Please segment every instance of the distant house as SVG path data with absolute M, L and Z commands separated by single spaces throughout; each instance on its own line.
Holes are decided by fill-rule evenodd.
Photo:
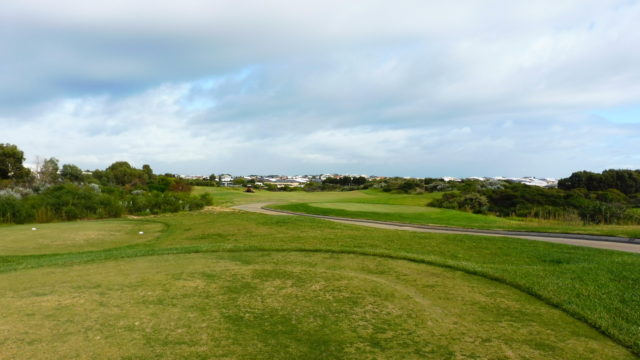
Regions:
M 233 179 L 232 175 L 228 174 L 222 174 L 220 175 L 219 176 L 219 181 L 221 186 L 227 187 L 232 185 Z
M 292 187 L 299 187 L 304 186 L 305 182 L 299 180 L 289 179 L 269 179 L 264 182 L 267 184 L 271 184 L 276 186 L 280 188 L 287 186 Z
M 460 179 L 453 177 L 443 177 L 442 180 L 446 182 L 453 181 L 457 182 L 461 181 Z
M 500 180 L 517 183 L 526 184 L 524 185 L 543 187 L 552 188 L 557 187 L 557 180 L 549 178 L 543 179 L 532 177 L 524 177 L 522 178 L 500 178 Z
M 206 177 L 205 176 L 199 175 L 180 175 L 179 177 L 184 179 L 191 180 L 202 180 Z

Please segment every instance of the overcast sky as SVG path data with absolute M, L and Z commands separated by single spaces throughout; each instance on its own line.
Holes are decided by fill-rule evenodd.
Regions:
M 88 169 L 103 168 L 121 159 L 139 167 L 149 163 L 155 171 L 191 174 L 340 173 L 417 176 L 515 176 L 564 177 L 577 170 L 599 171 L 608 168 L 640 168 L 640 3 L 636 1 L 579 0 L 525 1 L 328 0 L 154 1 L 115 0 L 96 2 L 81 0 L 7 0 L 0 6 L 0 142 L 18 144 L 31 162 L 36 156 L 51 157 Z

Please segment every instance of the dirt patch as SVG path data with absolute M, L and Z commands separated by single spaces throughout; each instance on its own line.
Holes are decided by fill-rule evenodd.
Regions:
M 207 206 L 201 210 L 201 212 L 210 213 L 230 212 L 234 212 L 238 210 L 236 210 L 231 208 L 219 206 Z

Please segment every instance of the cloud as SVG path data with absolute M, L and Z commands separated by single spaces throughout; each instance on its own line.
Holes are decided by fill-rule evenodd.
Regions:
M 197 107 L 188 106 L 194 99 L 194 92 L 201 95 L 202 83 L 196 82 L 163 85 L 129 97 L 91 97 L 61 100 L 50 103 L 35 116 L 21 121 L 14 119 L 0 119 L 14 124 L 3 132 L 4 140 L 18 144 L 31 156 L 57 157 L 64 163 L 75 163 L 86 169 L 103 168 L 116 160 L 127 160 L 138 167 L 148 162 L 156 171 L 207 174 L 212 172 L 253 173 L 320 173 L 338 171 L 342 172 L 416 176 L 527 175 L 563 176 L 574 170 L 640 166 L 640 158 L 633 152 L 640 137 L 640 126 L 633 124 L 614 124 L 595 116 L 559 116 L 538 118 L 531 114 L 495 116 L 475 115 L 462 121 L 398 124 L 368 124 L 351 121 L 327 125 L 309 120 L 314 114 L 302 119 L 298 113 L 275 112 L 278 116 L 273 118 L 250 115 L 240 122 L 236 113 L 228 119 L 219 119 L 220 113 L 211 110 L 226 105 L 226 100 L 213 99 L 212 105 Z M 244 88 L 234 83 L 242 80 L 233 77 L 218 81 L 216 86 Z M 224 96 L 241 96 L 231 91 L 223 91 Z
M 603 118 L 589 114 L 615 114 L 607 108 L 633 107 L 640 103 L 640 24 L 640 3 L 633 1 L 544 1 L 540 2 L 468 1 L 441 3 L 418 1 L 328 1 L 316 3 L 293 1 L 200 1 L 162 2 L 116 0 L 100 4 L 64 0 L 52 6 L 36 0 L 9 1 L 0 13 L 0 121 L 2 140 L 16 143 L 32 155 L 53 156 L 90 168 L 103 167 L 116 160 L 129 160 L 138 165 L 149 163 L 164 171 L 301 172 L 349 171 L 365 173 L 420 175 L 565 175 L 573 170 L 640 165 L 633 149 L 639 137 L 638 122 Z
M 640 14 L 640 4 L 619 1 L 573 1 L 506 4 L 501 1 L 465 1 L 452 4 L 436 4 L 419 1 L 368 1 L 305 3 L 294 1 L 248 1 L 238 4 L 221 1 L 137 2 L 113 1 L 97 5 L 75 0 L 64 0 L 54 7 L 37 0 L 24 0 L 5 3 L 0 19 L 3 24 L 0 98 L 16 102 L 29 103 L 55 96 L 135 92 L 166 82 L 180 82 L 233 71 L 256 64 L 299 61 L 301 67 L 325 62 L 342 64 L 331 68 L 337 76 L 346 71 L 355 76 L 353 68 L 364 59 L 400 53 L 400 70 L 417 71 L 418 81 L 449 83 L 442 97 L 453 98 L 490 91 L 487 97 L 515 90 L 522 93 L 537 89 L 564 103 L 597 99 L 616 103 L 631 86 L 635 96 L 639 89 L 630 85 L 638 76 L 637 64 L 640 54 L 636 46 L 640 36 L 635 20 Z M 570 98 L 557 98 L 568 90 L 581 90 Z M 539 94 L 537 102 L 552 101 Z M 608 94 L 617 90 L 618 94 L 613 99 Z M 608 84 L 606 95 L 599 89 Z

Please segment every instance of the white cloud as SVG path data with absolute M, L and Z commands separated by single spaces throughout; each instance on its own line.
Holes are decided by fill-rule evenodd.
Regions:
M 514 118 L 505 129 L 505 120 L 479 116 L 461 122 L 431 122 L 426 126 L 420 123 L 398 126 L 364 125 L 355 123 L 335 124 L 329 127 L 305 123 L 305 129 L 287 126 L 299 120 L 297 113 L 283 113 L 275 120 L 251 117 L 244 121 L 203 121 L 210 113 L 208 108 L 190 109 L 186 101 L 199 84 L 166 84 L 143 93 L 124 98 L 96 97 L 79 98 L 52 102 L 38 114 L 3 131 L 3 140 L 18 144 L 33 158 L 55 156 L 65 163 L 75 163 L 86 169 L 103 168 L 116 160 L 126 160 L 137 166 L 148 163 L 159 172 L 203 173 L 229 171 L 236 173 L 316 173 L 332 171 L 423 176 L 454 175 L 532 175 L 559 176 L 584 168 L 597 169 L 634 164 L 640 165 L 640 159 L 634 155 L 634 143 L 640 139 L 640 127 L 628 124 L 612 124 L 596 117 L 557 117 L 549 119 Z M 281 131 L 260 131 L 271 126 L 282 127 Z
M 103 167 L 116 160 L 129 160 L 135 164 L 150 163 L 165 171 L 309 172 L 342 171 L 434 175 L 523 175 L 565 175 L 574 169 L 640 165 L 634 150 L 640 132 L 635 124 L 616 124 L 589 116 L 595 109 L 640 104 L 640 3 L 633 1 L 460 1 L 456 2 L 333 0 L 321 2 L 277 1 L 200 1 L 162 2 L 117 0 L 99 4 L 76 0 L 63 0 L 54 7 L 40 0 L 23 0 L 4 3 L 0 21 L 0 123 L 2 140 L 16 143 L 32 155 L 53 156 L 87 167 Z

